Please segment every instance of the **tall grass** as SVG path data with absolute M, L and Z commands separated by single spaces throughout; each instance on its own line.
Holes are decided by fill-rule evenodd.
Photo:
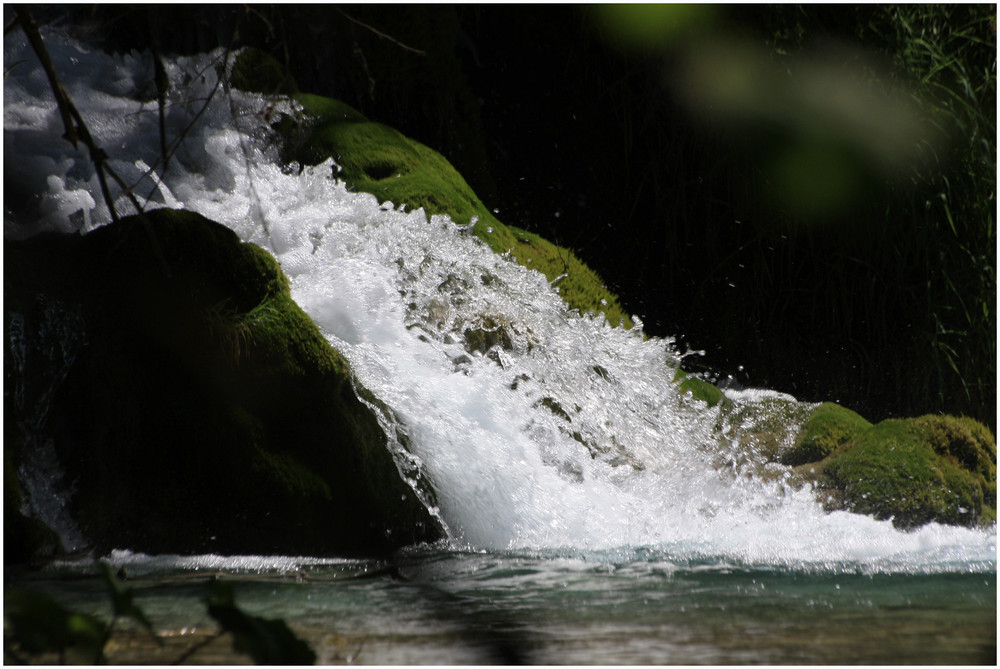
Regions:
M 914 222 L 929 233 L 914 237 L 914 243 L 930 244 L 932 270 L 923 293 L 932 327 L 921 334 L 920 345 L 928 352 L 928 364 L 919 370 L 924 391 L 944 406 L 966 411 L 996 426 L 996 187 L 996 5 L 913 5 L 887 5 L 864 27 L 883 40 L 893 54 L 896 66 L 911 79 L 933 125 L 950 140 L 948 154 L 931 156 L 912 176 L 916 188 L 893 194 L 919 220 Z M 903 247 L 898 254 L 911 251 Z
M 912 159 L 893 179 L 873 174 L 865 176 L 865 192 L 853 210 L 819 225 L 807 225 L 794 212 L 760 209 L 756 197 L 738 200 L 733 210 L 770 220 L 756 222 L 753 233 L 742 238 L 735 261 L 755 267 L 739 297 L 727 305 L 731 317 L 760 327 L 755 362 L 789 391 L 799 382 L 810 399 L 843 399 L 871 417 L 944 411 L 970 415 L 996 428 L 996 11 L 995 5 L 913 5 L 816 7 L 770 6 L 760 21 L 774 60 L 791 62 L 825 37 L 853 43 L 882 57 L 891 67 L 868 70 L 869 86 L 887 93 L 903 92 L 914 101 L 925 124 Z M 758 168 L 754 179 L 763 184 L 770 176 Z M 767 151 L 772 138 L 756 144 L 756 150 Z

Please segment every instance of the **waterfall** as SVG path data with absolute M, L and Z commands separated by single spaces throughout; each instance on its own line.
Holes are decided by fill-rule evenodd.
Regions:
M 752 563 L 872 562 L 894 564 L 995 559 L 995 533 L 932 524 L 908 534 L 868 517 L 821 510 L 810 489 L 788 486 L 779 468 L 769 476 L 750 476 L 763 466 L 716 431 L 720 411 L 678 392 L 673 380 L 681 357 L 670 338 L 644 337 L 640 326 L 629 331 L 609 326 L 601 317 L 571 312 L 544 276 L 495 253 L 449 219 L 378 202 L 372 195 L 348 192 L 332 160 L 315 166 L 281 165 L 265 109 L 294 114 L 290 102 L 216 88 L 216 67 L 225 52 L 167 60 L 172 85 L 167 110 L 168 135 L 184 137 L 166 172 L 159 167 L 158 111 L 150 89 L 154 68 L 148 55 L 110 56 L 77 43 L 56 29 L 44 35 L 59 74 L 111 165 L 151 207 L 186 208 L 212 218 L 273 253 L 290 279 L 294 298 L 349 361 L 359 382 L 393 410 L 385 427 L 398 452 L 420 470 L 436 491 L 437 512 L 455 545 L 487 550 L 606 551 L 652 547 L 688 556 L 722 556 Z M 33 213 L 29 228 L 16 209 L 5 207 L 5 237 L 15 240 L 43 232 L 86 232 L 111 220 L 88 156 L 65 141 L 48 83 L 22 35 L 5 37 L 4 127 L 5 179 L 11 193 L 42 194 L 30 201 L 15 200 Z M 758 390 L 727 393 L 737 407 L 769 397 L 792 403 L 793 398 Z M 120 195 L 114 205 L 124 215 L 132 212 L 129 199 Z

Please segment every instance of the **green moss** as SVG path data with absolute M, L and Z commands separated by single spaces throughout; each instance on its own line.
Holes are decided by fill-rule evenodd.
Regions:
M 332 496 L 329 486 L 325 480 L 314 471 L 306 466 L 295 455 L 278 452 L 270 452 L 258 447 L 257 452 L 257 458 L 253 464 L 254 468 L 273 480 L 288 494 L 306 499 L 330 500 Z
M 604 314 L 609 323 L 631 328 L 633 324 L 614 294 L 610 292 L 597 275 L 570 251 L 555 245 L 538 235 L 500 222 L 487 208 L 462 177 L 442 155 L 387 126 L 369 121 L 358 112 L 338 101 L 313 95 L 300 94 L 294 97 L 303 107 L 305 120 L 298 122 L 286 118 L 278 127 L 285 137 L 287 160 L 311 165 L 332 157 L 342 170 L 340 175 L 353 189 L 375 195 L 380 202 L 389 202 L 412 210 L 421 208 L 430 216 L 444 213 L 458 224 L 466 225 L 477 219 L 472 232 L 498 254 L 506 254 L 524 266 L 542 272 L 550 282 L 554 281 L 567 305 L 584 313 Z
M 368 119 L 354 108 L 347 104 L 335 99 L 303 92 L 295 95 L 294 99 L 302 105 L 304 114 L 308 117 L 314 119 L 308 126 L 301 129 L 306 130 L 329 123 L 344 122 L 356 122 L 367 123 Z
M 997 471 L 996 466 L 996 446 L 995 439 L 986 426 L 972 418 L 934 415 L 927 415 L 913 420 L 914 425 L 922 429 L 928 442 L 937 454 L 952 463 L 956 464 L 977 477 L 983 498 L 984 509 L 993 512 L 988 514 L 990 522 L 995 522 L 996 492 Z
M 493 318 L 487 317 L 481 322 L 467 328 L 463 331 L 464 347 L 466 351 L 485 354 L 498 345 L 505 350 L 512 350 L 513 343 L 508 324 L 502 322 L 498 323 Z
M 782 464 L 794 466 L 820 461 L 829 455 L 840 445 L 852 439 L 861 432 L 871 427 L 871 423 L 858 414 L 835 403 L 825 402 L 814 409 L 797 435 L 794 446 L 779 459 Z
M 726 398 L 721 407 L 718 424 L 727 446 L 735 442 L 739 446 L 736 461 L 756 465 L 753 469 L 755 475 L 771 477 L 777 470 L 772 467 L 790 447 L 795 437 L 795 432 L 812 410 L 813 405 L 799 401 L 787 395 L 766 393 L 762 395 L 745 395 L 733 400 Z
M 681 392 L 689 393 L 690 395 L 707 403 L 709 407 L 713 407 L 727 399 L 720 388 L 696 376 L 690 374 L 678 368 L 673 379 L 674 383 L 679 383 L 679 388 Z
M 552 413 L 568 423 L 573 422 L 570 416 L 558 401 L 550 397 L 545 397 L 540 400 L 539 404 L 549 409 Z M 582 443 L 582 439 L 576 439 Z M 580 433 L 575 433 L 573 434 L 577 435 Z
M 929 416 L 915 419 L 892 419 L 881 422 L 842 445 L 823 465 L 822 471 L 835 492 L 834 498 L 845 508 L 881 519 L 891 518 L 900 528 L 911 528 L 931 521 L 961 525 L 989 524 L 995 522 L 995 441 L 978 430 L 970 430 L 966 421 L 952 417 Z M 962 459 L 954 454 L 953 450 L 963 453 Z M 975 469 L 969 470 L 967 463 L 973 464 Z

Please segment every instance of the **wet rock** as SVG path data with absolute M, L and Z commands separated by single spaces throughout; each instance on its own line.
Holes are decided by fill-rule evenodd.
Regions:
M 841 445 L 817 466 L 821 493 L 825 493 L 827 506 L 871 515 L 880 519 L 891 519 L 896 526 L 907 529 L 931 522 L 968 526 L 988 526 L 996 523 L 996 439 L 985 426 L 970 418 L 934 415 L 916 418 L 885 420 L 858 434 Z
M 996 523 L 996 437 L 982 423 L 970 418 L 938 415 L 886 420 L 874 425 L 858 414 L 835 403 L 810 404 L 776 393 L 754 391 L 758 396 L 737 393 L 723 401 L 703 389 L 710 384 L 703 381 L 695 387 L 683 387 L 701 401 L 719 406 L 718 434 L 721 440 L 715 458 L 717 467 L 737 471 L 746 476 L 785 481 L 793 487 L 811 486 L 826 509 L 850 511 L 892 521 L 900 529 L 910 529 L 930 522 L 966 526 L 988 526 Z M 681 382 L 693 378 L 680 375 Z
M 828 456 L 839 446 L 853 439 L 861 432 L 871 427 L 871 423 L 856 413 L 832 402 L 826 402 L 815 408 L 811 413 L 797 436 L 794 447 L 780 456 L 780 463 L 793 466 L 820 461 Z
M 268 252 L 240 241 L 232 231 L 190 212 L 160 210 L 147 214 L 148 226 L 134 217 L 83 236 L 7 244 L 9 262 L 5 264 L 5 309 L 41 292 L 75 305 L 82 311 L 86 340 L 65 377 L 53 390 L 50 429 L 72 493 L 69 509 L 99 553 L 118 547 L 147 552 L 202 553 L 371 554 L 441 537 L 441 528 L 402 477 L 372 408 L 358 398 L 347 362 L 326 342 L 310 318 L 292 301 L 285 276 Z M 5 360 L 6 388 L 32 381 L 32 369 L 18 373 Z M 15 407 L 5 422 L 22 423 L 30 417 Z M 15 461 L 26 442 L 10 444 Z

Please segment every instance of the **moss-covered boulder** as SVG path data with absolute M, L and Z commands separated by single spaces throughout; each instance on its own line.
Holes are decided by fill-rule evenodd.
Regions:
M 819 461 L 827 457 L 839 446 L 853 439 L 860 433 L 870 428 L 872 424 L 855 412 L 832 402 L 825 402 L 812 410 L 797 436 L 793 447 L 781 455 L 780 462 L 786 465 L 795 466 Z
M 996 445 L 994 437 L 984 425 L 968 418 L 930 415 L 917 418 L 885 420 L 845 441 L 815 467 L 820 476 L 821 490 L 826 493 L 828 505 L 893 521 L 900 528 L 909 528 L 932 522 L 970 526 L 990 525 L 996 522 Z
M 720 443 L 718 466 L 741 471 L 747 476 L 782 480 L 795 487 L 811 486 L 827 510 L 845 510 L 891 521 L 900 529 L 909 529 L 931 522 L 967 526 L 988 526 L 996 522 L 996 445 L 994 435 L 981 423 L 971 418 L 934 415 L 905 419 L 889 419 L 874 425 L 855 412 L 832 402 L 811 405 L 777 393 L 757 391 L 718 398 L 707 382 L 686 385 L 690 377 L 682 376 L 681 388 L 707 404 L 719 407 L 717 432 Z
M 69 367 L 60 379 L 44 372 L 48 353 L 27 347 L 28 363 L 6 367 L 5 388 L 38 386 L 50 394 L 44 430 L 54 441 L 70 495 L 70 507 L 84 534 L 100 552 L 117 547 L 152 552 L 370 554 L 441 537 L 441 528 L 399 473 L 375 414 L 358 397 L 347 363 L 324 339 L 313 322 L 291 299 L 286 280 L 275 260 L 259 247 L 242 243 L 231 230 L 190 212 L 160 210 L 98 229 L 83 237 L 59 237 L 5 245 L 5 311 L 31 322 L 39 296 L 78 308 L 85 333 Z M 31 412 L 9 405 L 6 421 L 33 421 Z M 34 441 L 12 444 L 14 460 Z
M 583 313 L 604 313 L 610 324 L 632 326 L 631 320 L 598 276 L 569 250 L 558 246 L 536 234 L 500 222 L 442 155 L 387 126 L 369 121 L 343 103 L 313 95 L 299 94 L 295 98 L 303 107 L 305 118 L 298 127 L 299 136 L 292 135 L 286 159 L 312 165 L 331 157 L 341 169 L 339 175 L 354 189 L 375 195 L 381 201 L 413 209 L 421 208 L 429 215 L 444 214 L 460 225 L 473 225 L 472 232 L 499 254 L 509 254 L 512 260 L 541 272 L 556 285 L 567 304 Z
M 231 80 L 234 86 L 253 92 L 285 92 L 301 107 L 299 115 L 282 117 L 275 125 L 282 139 L 284 160 L 312 166 L 331 158 L 339 168 L 338 176 L 354 190 L 375 195 L 381 203 L 390 202 L 395 206 L 413 210 L 422 208 L 428 216 L 444 214 L 460 225 L 471 226 L 471 232 L 499 254 L 508 254 L 512 260 L 543 273 L 555 285 L 568 305 L 582 313 L 603 313 L 611 325 L 633 327 L 631 318 L 620 305 L 619 298 L 604 285 L 599 276 L 568 249 L 558 246 L 536 234 L 499 221 L 446 158 L 436 151 L 388 126 L 372 121 L 342 101 L 298 91 L 293 79 L 274 59 L 252 48 L 242 51 L 233 68 Z
M 678 388 L 684 393 L 688 394 L 706 403 L 709 407 L 713 407 L 727 400 L 722 390 L 713 384 L 699 377 L 678 368 L 674 376 L 673 381 L 678 384 Z
M 241 90 L 269 95 L 296 95 L 299 91 L 298 85 L 291 73 L 275 59 L 268 54 L 258 49 L 250 48 L 242 50 L 233 65 L 228 82 L 234 87 Z

